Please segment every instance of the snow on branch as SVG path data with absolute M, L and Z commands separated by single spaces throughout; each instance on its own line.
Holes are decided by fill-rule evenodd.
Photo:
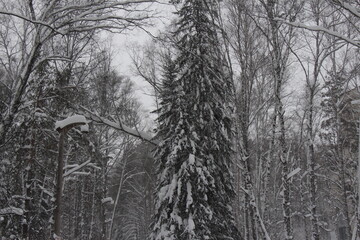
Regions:
M 359 18 L 360 18 L 360 13 L 355 7 L 350 4 L 345 2 L 345 1 L 334 0 L 333 2 L 337 5 L 339 5 L 348 11 L 355 16 Z
M 70 175 L 71 174 L 76 172 L 78 174 L 80 173 L 78 172 L 77 171 L 89 164 L 91 160 L 89 160 L 85 162 L 80 165 L 76 166 L 75 166 L 71 169 L 65 173 L 64 174 L 63 176 L 64 178 Z
M 88 122 L 84 116 L 80 115 L 74 115 L 60 121 L 56 121 L 55 126 L 55 130 L 60 131 L 65 128 L 74 126 L 79 125 L 87 125 Z
M 0 215 L 6 215 L 13 214 L 18 215 L 20 216 L 24 214 L 24 213 L 23 209 L 18 208 L 10 206 L 10 207 L 5 208 L 1 209 L 0 210 Z
M 309 26 L 299 22 L 291 22 L 284 20 L 286 19 L 278 18 L 274 18 L 275 21 L 279 21 L 285 23 L 289 25 L 297 28 L 301 28 L 313 31 L 318 31 L 323 32 L 338 38 L 343 40 L 357 47 L 360 47 L 360 41 L 358 40 L 351 39 L 339 33 L 320 26 Z
M 110 120 L 103 117 L 102 117 L 86 108 L 81 106 L 81 107 L 86 113 L 87 118 L 90 119 L 95 122 L 99 123 L 104 124 L 113 128 L 124 132 L 133 136 L 137 137 L 154 145 L 158 145 L 158 141 L 154 140 L 152 135 L 149 133 L 135 129 L 132 128 L 127 126 L 121 122 L 114 122 Z
M 301 167 L 300 169 L 299 167 L 295 169 L 287 175 L 287 179 L 289 179 L 293 177 L 295 175 L 301 171 Z
M 74 172 L 71 174 L 75 175 L 88 176 L 92 174 L 89 172 L 76 172 L 78 171 Z
M 150 3 L 157 2 L 153 0 L 128 0 L 126 1 L 103 1 L 87 2 L 84 4 L 66 5 L 57 9 L 55 9 L 49 16 L 59 15 L 58 14 L 62 15 L 65 13 L 78 11 L 84 9 L 85 11 L 79 16 L 83 16 L 86 14 L 94 14 L 104 10 L 111 9 L 119 9 L 119 10 L 124 8 L 124 6 L 128 6 L 132 4 Z
M 20 19 L 24 20 L 31 23 L 44 26 L 50 29 L 59 34 L 63 35 L 65 34 L 56 29 L 47 23 L 42 21 L 34 20 L 22 15 L 18 14 L 14 12 L 0 10 L 0 14 L 7 15 L 19 18 Z
M 144 21 L 152 17 L 146 10 L 146 6 L 141 10 L 136 9 L 137 5 L 157 2 L 154 0 L 138 0 L 116 1 L 106 1 L 98 0 L 88 3 L 59 6 L 61 7 L 55 6 L 54 2 L 49 4 L 47 8 L 44 8 L 37 17 L 34 12 L 31 17 L 16 12 L 0 10 L 0 15 L 6 15 L 18 18 L 31 23 L 35 25 L 39 25 L 48 28 L 57 34 L 64 35 L 71 32 L 80 32 L 89 31 L 93 29 L 116 29 L 123 30 L 129 27 L 137 26 L 144 23 Z M 123 18 L 121 12 L 124 12 Z
M 105 197 L 107 198 L 103 198 L 101 201 L 102 205 L 103 204 L 107 203 L 114 204 L 114 199 L 113 201 L 112 197 Z

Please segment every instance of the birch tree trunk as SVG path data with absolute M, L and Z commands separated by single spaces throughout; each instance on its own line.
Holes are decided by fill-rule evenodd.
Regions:
M 322 48 L 324 35 L 318 32 L 312 36 L 314 36 L 315 44 L 315 49 L 312 53 L 313 65 L 312 76 L 308 73 L 306 73 L 306 68 L 301 62 L 301 64 L 306 75 L 306 89 L 308 100 L 307 99 L 306 117 L 307 127 L 306 125 L 307 141 L 307 155 L 308 180 L 310 207 L 310 218 L 312 230 L 311 234 L 312 240 L 319 240 L 320 238 L 319 225 L 317 209 L 317 178 L 315 173 L 316 163 L 314 145 L 316 133 L 314 128 L 316 111 L 315 108 L 315 98 L 319 90 L 320 83 L 319 82 L 319 77 L 322 65 L 325 59 L 328 55 L 325 47 Z M 318 27 L 321 23 L 320 14 L 323 9 L 324 2 L 320 0 L 315 0 L 310 3 L 311 10 L 311 16 Z M 312 50 L 312 45 L 308 47 Z
M 241 168 L 237 166 L 237 186 L 238 190 L 243 189 L 245 194 L 244 197 L 244 235 L 245 239 L 258 239 L 261 225 L 259 222 L 260 216 L 256 216 L 259 211 L 257 204 L 258 200 L 255 194 L 256 188 L 254 179 L 258 176 L 256 159 L 250 155 L 249 138 L 249 131 L 251 123 L 250 119 L 255 116 L 258 112 L 251 112 L 259 107 L 252 102 L 254 85 L 259 73 L 258 70 L 263 62 L 265 51 L 261 46 L 262 40 L 260 32 L 253 20 L 247 13 L 255 10 L 255 3 L 242 0 L 232 0 L 227 3 L 227 7 L 229 11 L 228 19 L 229 23 L 229 30 L 230 46 L 235 54 L 236 62 L 239 66 L 240 76 L 235 80 L 235 84 L 238 88 L 236 92 L 238 92 L 236 97 L 237 121 L 236 125 L 237 129 L 237 154 Z M 243 205 L 239 195 L 237 205 Z
M 282 46 L 285 44 L 290 45 L 290 41 L 292 38 L 292 29 L 288 28 L 288 39 L 283 39 L 279 32 L 280 26 L 276 20 L 275 20 L 277 12 L 277 5 L 280 3 L 276 0 L 268 0 L 267 2 L 261 1 L 265 9 L 270 26 L 268 38 L 271 43 L 272 67 L 274 82 L 274 116 L 274 122 L 276 125 L 276 117 L 278 121 L 277 126 L 279 131 L 279 135 L 278 139 L 280 148 L 278 158 L 282 167 L 281 174 L 283 201 L 282 205 L 283 209 L 283 217 L 285 232 L 285 239 L 293 239 L 293 232 L 291 220 L 291 211 L 290 198 L 291 194 L 290 183 L 288 176 L 289 170 L 288 147 L 286 142 L 285 117 L 285 111 L 282 100 L 281 92 L 285 79 L 284 74 L 290 50 L 288 46 Z M 296 16 L 296 12 L 292 14 Z
M 109 240 L 111 240 L 112 239 L 113 231 L 114 220 L 117 206 L 118 206 L 121 192 L 123 187 L 123 185 L 126 179 L 126 170 L 127 160 L 128 159 L 124 158 L 124 161 L 122 170 L 120 178 L 119 185 L 117 192 L 115 201 L 111 217 L 110 222 L 111 220 L 109 231 Z

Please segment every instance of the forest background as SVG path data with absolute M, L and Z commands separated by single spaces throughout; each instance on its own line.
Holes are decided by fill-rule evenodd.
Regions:
M 172 33 L 179 27 L 175 18 L 169 12 L 179 11 L 184 1 L 158 2 L 143 0 L 113 1 L 41 0 L 19 1 L 0 1 L 0 236 L 4 239 L 49 239 L 53 237 L 54 213 L 56 198 L 59 134 L 54 128 L 55 122 L 80 113 L 89 120 L 89 133 L 83 133 L 76 127 L 68 131 L 64 143 L 64 180 L 61 236 L 65 239 L 145 239 L 151 235 L 158 183 L 156 174 L 159 164 L 154 158 L 154 147 L 160 143 L 154 138 L 160 125 L 157 119 L 159 111 L 148 113 L 139 99 L 134 81 L 147 81 L 155 110 L 162 108 L 169 64 L 177 57 L 176 40 Z M 233 153 L 231 168 L 236 196 L 232 203 L 232 214 L 241 239 L 357 239 L 360 231 L 359 168 L 360 157 L 358 100 L 360 96 L 359 81 L 359 64 L 360 2 L 342 0 L 224 0 L 219 2 L 217 11 L 222 13 L 213 20 L 219 39 L 218 43 L 232 86 Z M 145 44 L 129 46 L 131 65 L 129 69 L 119 71 L 118 65 L 124 58 L 116 55 L 116 45 L 108 44 L 122 34 L 130 34 L 134 31 L 153 32 Z M 161 31 L 152 31 L 159 20 L 166 25 Z

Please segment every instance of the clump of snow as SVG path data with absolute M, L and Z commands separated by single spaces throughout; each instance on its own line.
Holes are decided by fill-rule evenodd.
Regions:
M 35 112 L 35 116 L 37 117 L 41 117 L 46 118 L 49 116 L 47 114 L 40 112 Z
M 295 169 L 287 175 L 287 179 L 289 179 L 301 171 L 301 167 L 300 169 L 299 167 Z
M 86 133 L 90 132 L 89 131 L 89 125 L 87 124 L 83 125 L 82 124 L 80 128 L 81 132 Z
M 68 126 L 75 124 L 83 125 L 87 124 L 87 122 L 86 118 L 82 115 L 74 115 L 72 116 L 60 121 L 56 121 L 55 125 L 55 129 L 58 130 L 60 130 Z
M 54 233 L 53 236 L 54 240 L 61 240 L 61 237 L 57 235 Z
M 160 233 L 156 238 L 156 240 L 164 240 L 162 239 L 171 240 L 175 240 L 175 238 L 172 233 L 168 230 L 167 231 L 167 226 L 166 224 L 162 224 L 160 229 Z
M 190 215 L 188 221 L 188 227 L 189 231 L 193 231 L 195 228 L 195 224 L 193 220 L 192 215 Z
M 189 154 L 189 164 L 193 165 L 195 162 L 195 156 L 193 154 Z
M 159 190 L 158 195 L 159 201 L 157 201 L 156 205 L 156 209 L 159 209 L 160 207 L 160 205 L 166 195 L 168 189 L 168 185 L 161 187 L 160 192 Z
M 179 226 L 183 224 L 183 220 L 182 219 L 179 215 L 178 213 L 178 209 L 174 209 L 172 213 L 170 215 L 173 220 L 175 220 L 175 221 Z
M 196 132 L 194 131 L 193 130 L 192 134 L 194 138 L 194 139 L 199 140 L 200 140 L 200 139 Z
M 103 204 L 107 203 L 114 204 L 114 199 L 113 201 L 112 197 L 105 197 L 107 198 L 103 198 L 101 201 L 102 205 Z
M 190 183 L 188 181 L 186 185 L 187 189 L 187 198 L 186 207 L 187 211 L 189 207 L 193 202 L 192 193 L 192 187 Z

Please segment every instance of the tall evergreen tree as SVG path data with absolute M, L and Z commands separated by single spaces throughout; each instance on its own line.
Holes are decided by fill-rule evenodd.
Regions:
M 159 164 L 159 172 L 156 211 L 151 239 L 241 239 L 235 227 L 230 204 L 235 194 L 232 183 L 232 175 L 230 171 L 231 162 L 232 122 L 230 117 L 231 109 L 232 84 L 226 69 L 226 62 L 222 56 L 216 23 L 218 4 L 217 0 L 185 0 L 178 13 L 177 29 L 175 33 L 177 55 L 173 65 L 169 64 L 165 67 L 164 82 L 164 87 L 160 109 L 158 138 L 162 141 L 157 149 L 156 154 Z M 168 73 L 173 70 L 175 74 Z

